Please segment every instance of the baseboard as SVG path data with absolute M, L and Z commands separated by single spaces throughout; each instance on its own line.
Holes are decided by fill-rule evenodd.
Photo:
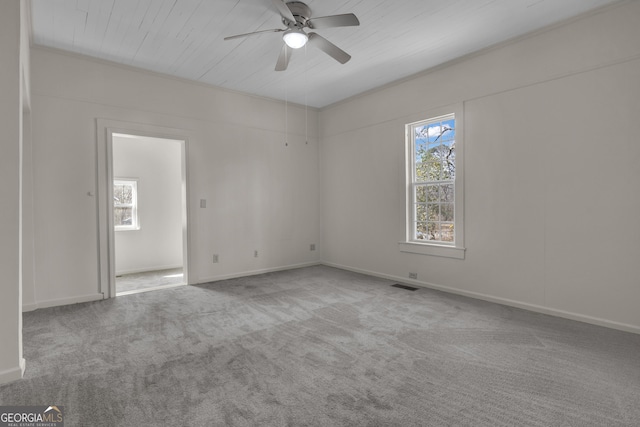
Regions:
M 318 261 L 311 262 L 277 267 L 261 269 L 228 274 L 224 275 L 213 276 L 208 278 L 202 278 L 195 283 L 190 284 L 201 284 L 237 278 L 250 276 L 263 274 L 273 272 L 290 270 L 314 266 L 320 265 L 322 264 Z
M 39 309 L 72 304 L 89 302 L 94 301 L 103 300 L 105 296 L 101 293 L 97 293 L 95 294 L 91 294 L 73 297 L 39 301 L 36 303 L 23 306 L 23 312 L 32 311 Z
M 153 291 L 160 290 L 177 288 L 186 285 L 183 283 L 178 284 L 172 284 L 160 285 L 152 287 L 127 291 L 117 292 L 115 297 L 120 297 L 122 296 L 138 294 Z
M 124 275 L 129 274 L 134 274 L 143 273 L 161 270 L 168 270 L 172 269 L 183 268 L 183 264 L 176 264 L 178 265 L 161 266 L 157 266 L 141 268 L 121 271 L 116 271 L 116 276 Z
M 14 368 L 0 372 L 0 384 L 6 384 L 22 379 L 24 373 L 25 365 L 25 360 L 21 358 L 19 365 Z
M 23 313 L 26 312 L 34 311 L 38 308 L 38 304 L 36 303 L 32 303 L 28 304 L 24 304 L 22 307 L 22 311 Z
M 319 261 L 312 262 L 262 269 L 235 273 L 223 275 L 214 276 L 207 278 L 200 279 L 196 282 L 190 284 L 201 284 L 235 278 L 251 276 L 273 272 L 289 270 L 320 265 Z M 23 312 L 33 311 L 41 308 L 45 308 L 101 300 L 105 299 L 102 293 L 97 294 L 93 294 L 75 297 L 41 301 L 23 306 Z
M 475 292 L 463 290 L 402 277 L 356 268 L 328 262 L 321 262 L 322 265 L 372 276 L 432 289 L 486 301 L 519 308 L 530 311 L 568 319 L 632 333 L 640 334 L 640 327 L 628 324 L 580 314 L 522 302 Z

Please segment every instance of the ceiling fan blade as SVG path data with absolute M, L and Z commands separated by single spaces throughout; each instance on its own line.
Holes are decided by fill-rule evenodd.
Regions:
M 255 35 L 264 33 L 277 32 L 281 32 L 286 31 L 283 29 L 272 29 L 268 30 L 265 30 L 248 33 L 225 37 L 224 40 L 230 40 Z
M 309 45 L 317 48 L 323 51 L 333 58 L 339 62 L 343 64 L 347 62 L 351 59 L 351 56 L 341 49 L 323 37 L 315 33 L 312 32 L 308 34 L 309 39 L 307 43 Z
M 308 22 L 309 27 L 313 29 L 320 29 L 336 27 L 357 26 L 361 25 L 358 19 L 353 13 L 348 14 L 335 15 L 315 18 L 310 19 Z
M 279 55 L 275 69 L 275 71 L 283 71 L 287 69 L 288 65 L 293 49 L 289 47 L 286 43 L 283 43 L 283 46 Z
M 294 22 L 295 24 L 296 20 L 291 11 L 288 7 L 283 0 L 271 0 L 274 5 L 278 10 L 281 16 L 289 21 Z

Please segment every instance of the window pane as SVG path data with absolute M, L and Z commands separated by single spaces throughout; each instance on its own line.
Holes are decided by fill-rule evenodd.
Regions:
M 454 140 L 448 148 L 446 153 L 443 159 L 443 166 L 449 179 L 455 179 L 455 144 Z
M 421 162 L 423 158 L 427 151 L 427 145 L 425 141 L 424 140 L 416 139 L 415 144 L 415 155 L 416 163 Z
M 427 178 L 426 181 L 438 181 L 441 179 L 443 170 L 442 163 L 436 159 L 432 159 L 434 160 L 428 162 L 427 165 L 428 170 L 426 174 Z
M 419 140 L 423 142 L 426 140 L 426 136 L 427 126 L 416 126 L 414 129 L 414 137 L 417 141 Z
M 439 201 L 444 202 L 448 202 L 453 203 L 454 201 L 454 188 L 453 184 L 444 184 L 440 186 L 440 196 Z
M 120 226 L 133 225 L 132 208 L 128 207 L 114 207 L 114 226 Z
M 417 162 L 415 171 L 416 181 L 419 182 L 424 182 L 429 181 L 429 167 L 428 163 L 418 163 Z
M 440 241 L 442 240 L 441 236 L 440 225 L 439 223 L 435 223 L 434 226 L 434 240 Z
M 122 203 L 124 190 L 124 186 L 122 185 L 114 185 L 114 194 L 113 192 L 114 199 L 114 203 L 118 204 Z
M 449 131 L 446 126 L 442 126 L 444 124 L 439 122 L 428 125 L 428 142 L 433 143 L 440 141 L 447 132 Z
M 453 222 L 454 218 L 454 205 L 451 203 L 446 203 L 441 205 L 441 219 L 442 221 Z
M 427 223 L 423 222 L 420 222 L 416 223 L 416 239 L 421 240 L 426 240 L 427 238 Z
M 439 205 L 437 204 L 430 204 L 427 209 L 428 221 L 438 221 L 440 218 Z
M 447 242 L 453 242 L 454 240 L 454 224 L 452 223 L 441 223 L 441 240 Z
M 423 222 L 427 221 L 427 205 L 425 204 L 419 204 L 417 205 L 416 206 L 415 215 L 415 220 L 418 222 Z
M 427 224 L 427 240 L 436 240 L 436 236 L 439 234 L 438 224 L 433 222 L 431 222 Z
M 132 204 L 133 200 L 133 189 L 131 185 L 114 185 L 114 202 L 117 204 Z
M 415 196 L 416 198 L 416 202 L 423 203 L 427 201 L 426 190 L 427 192 L 427 187 L 423 185 L 421 186 L 416 186 L 415 190 L 416 194 Z
M 452 119 L 444 121 L 441 124 L 443 132 L 442 135 L 441 139 L 444 141 L 450 141 L 455 139 L 455 119 Z
M 427 201 L 430 202 L 438 202 L 440 198 L 439 195 L 438 189 L 438 185 L 429 185 L 427 188 Z

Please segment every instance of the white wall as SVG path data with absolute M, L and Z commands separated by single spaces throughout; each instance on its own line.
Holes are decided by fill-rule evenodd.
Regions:
M 289 104 L 289 147 L 284 144 L 284 103 L 240 94 L 46 49 L 32 48 L 32 87 L 36 274 L 37 306 L 64 304 L 94 298 L 98 288 L 98 242 L 96 196 L 96 119 L 102 119 L 184 130 L 189 136 L 187 151 L 190 252 L 189 282 L 195 283 L 254 272 L 319 262 L 318 252 L 309 251 L 309 244 L 319 242 L 317 112 L 309 109 L 309 145 L 305 144 L 304 108 Z M 207 208 L 199 208 L 199 199 L 207 199 Z M 219 254 L 219 264 L 212 264 L 213 253 Z M 259 257 L 254 259 L 254 250 L 259 250 Z
M 571 22 L 501 46 L 379 90 L 330 107 L 320 113 L 321 196 L 323 260 L 330 264 L 408 281 L 408 272 L 418 272 L 418 282 L 456 292 L 640 332 L 640 263 L 640 167 L 640 120 L 640 25 L 640 2 L 626 2 Z M 405 234 L 404 124 L 428 117 L 432 110 L 463 102 L 465 134 L 465 260 L 401 253 L 397 246 Z
M 183 263 L 182 226 L 182 163 L 181 159 L 182 141 L 145 137 L 134 138 L 113 136 L 113 170 L 115 178 L 137 178 L 138 198 L 138 215 L 141 226 L 139 230 L 115 231 L 115 242 L 116 274 L 123 274 L 181 267 Z

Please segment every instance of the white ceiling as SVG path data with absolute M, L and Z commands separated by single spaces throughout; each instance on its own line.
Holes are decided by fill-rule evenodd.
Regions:
M 281 33 L 269 33 L 228 41 L 224 37 L 236 34 L 283 27 L 271 0 L 32 0 L 33 44 L 65 50 L 238 91 L 318 107 L 323 107 L 363 92 L 397 80 L 481 49 L 617 1 L 607 0 L 305 0 L 315 17 L 354 12 L 360 20 L 361 26 L 316 30 L 320 34 L 352 55 L 352 60 L 342 65 L 318 49 L 296 50 L 285 72 L 273 71 L 282 44 Z

